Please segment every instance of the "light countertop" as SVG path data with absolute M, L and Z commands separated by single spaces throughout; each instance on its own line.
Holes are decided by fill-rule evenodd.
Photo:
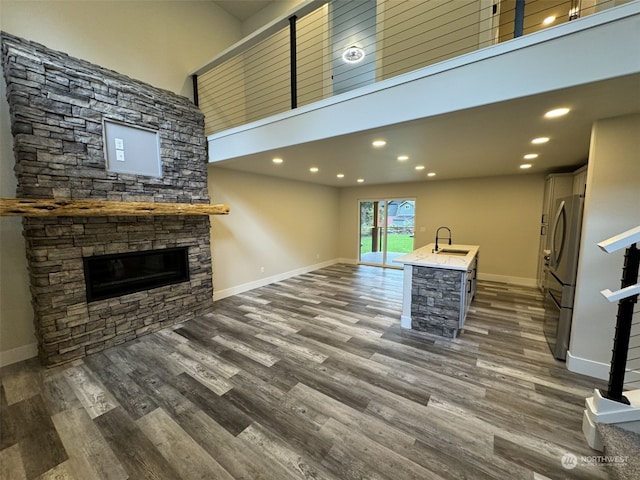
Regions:
M 436 243 L 430 243 L 408 254 L 395 258 L 394 262 L 419 266 L 457 270 L 468 270 L 479 250 L 479 246 L 475 245 L 471 245 L 455 244 L 449 245 L 445 243 L 444 245 L 439 244 L 439 253 L 433 252 Z M 448 254 L 442 250 L 468 250 L 467 255 L 453 254 Z

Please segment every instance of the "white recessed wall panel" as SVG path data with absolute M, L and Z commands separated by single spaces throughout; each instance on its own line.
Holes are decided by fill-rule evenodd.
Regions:
M 140 175 L 154 177 L 162 177 L 162 171 L 158 132 L 151 130 L 109 121 L 104 121 L 104 145 L 107 171 L 111 172 Z

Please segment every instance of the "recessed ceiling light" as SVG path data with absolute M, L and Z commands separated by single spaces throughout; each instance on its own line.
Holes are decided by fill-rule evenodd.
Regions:
M 534 138 L 531 142 L 533 144 L 542 144 L 546 143 L 550 140 L 549 137 L 536 137 L 538 138 Z
M 431 172 L 427 173 L 428 178 L 429 177 L 433 177 L 436 176 L 436 173 L 434 172 Z
M 358 179 L 357 180 L 358 183 L 363 183 L 364 181 L 364 179 L 360 178 Z
M 317 173 L 319 170 L 319 168 L 317 167 L 312 167 L 308 170 L 313 173 Z
M 544 116 L 546 118 L 555 118 L 563 116 L 569 113 L 570 109 L 565 107 L 561 107 L 563 108 L 559 108 L 551 110 L 545 113 Z
M 532 164 L 522 164 L 521 166 L 520 164 L 520 169 L 528 169 L 532 167 Z
M 343 173 L 339 173 L 335 176 L 338 178 L 344 178 L 345 175 Z
M 554 16 L 549 16 L 545 18 L 542 23 L 544 25 L 549 25 L 553 23 L 556 19 L 556 17 Z
M 415 170 L 424 170 L 425 168 L 425 166 L 421 165 L 417 165 L 416 167 L 415 165 Z
M 400 161 L 405 161 L 409 159 L 409 156 L 405 155 L 401 155 L 397 157 L 397 160 Z
M 535 153 L 529 153 L 531 154 L 527 154 L 522 158 L 529 160 L 537 158 L 539 155 Z
M 378 148 L 382 147 L 386 145 L 386 141 L 384 140 L 379 139 L 372 142 L 372 145 L 377 148 Z
M 275 158 L 273 158 L 272 161 L 274 164 L 281 164 L 283 163 L 283 159 L 278 157 Z

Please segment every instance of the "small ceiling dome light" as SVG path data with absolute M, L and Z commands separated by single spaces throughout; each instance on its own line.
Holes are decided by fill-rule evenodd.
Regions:
M 529 160 L 534 159 L 538 157 L 538 154 L 532 153 L 528 154 L 527 154 L 522 158 Z
M 312 173 L 317 173 L 319 170 L 319 168 L 317 167 L 312 167 L 308 170 Z
M 433 177 L 436 176 L 436 173 L 434 172 L 431 172 L 427 173 L 428 178 L 429 177 Z
M 345 175 L 343 173 L 339 173 L 335 176 L 338 178 L 344 178 Z
M 397 157 L 397 160 L 400 161 L 405 161 L 409 159 L 409 156 L 405 155 L 401 155 Z
M 532 167 L 532 164 L 522 164 L 521 166 L 520 164 L 520 169 L 528 169 Z
M 426 169 L 425 168 L 425 166 L 421 165 L 417 165 L 416 167 L 415 165 L 415 170 L 419 170 L 418 171 Z
M 274 164 L 281 164 L 283 163 L 283 159 L 278 157 L 275 158 L 273 158 L 272 161 Z
M 551 110 L 545 113 L 544 117 L 547 118 L 555 118 L 563 116 L 569 113 L 570 109 L 565 107 L 561 108 L 559 108 Z
M 351 46 L 344 51 L 342 55 L 342 59 L 347 63 L 353 64 L 359 62 L 363 60 L 365 56 L 365 52 L 362 48 L 355 46 Z
M 378 148 L 382 147 L 386 145 L 386 141 L 384 140 L 376 140 L 372 142 L 372 146 Z
M 364 179 L 360 178 L 358 179 L 357 180 L 358 183 L 363 183 L 364 181 Z
M 553 23 L 556 19 L 556 17 L 554 16 L 549 16 L 545 18 L 542 23 L 544 24 L 542 25 L 549 25 Z

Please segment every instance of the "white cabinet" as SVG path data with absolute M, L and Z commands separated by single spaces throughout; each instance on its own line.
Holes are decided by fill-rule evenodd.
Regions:
M 544 287 L 545 264 L 544 255 L 544 250 L 548 248 L 548 231 L 550 227 L 551 218 L 556 200 L 572 194 L 573 190 L 573 173 L 567 173 L 565 174 L 550 174 L 546 178 L 541 218 L 537 276 L 537 287 L 543 291 Z
M 552 210 L 557 199 L 571 195 L 573 190 L 573 173 L 567 173 L 565 174 L 551 174 L 546 177 L 545 188 L 543 203 L 543 208 L 541 222 L 544 225 L 549 223 Z
M 586 165 L 581 168 L 575 171 L 573 175 L 573 189 L 572 193 L 577 194 L 584 195 L 586 190 L 587 171 L 587 167 Z
M 476 290 L 478 256 L 477 254 L 473 261 L 467 270 L 463 275 L 462 282 L 461 303 L 459 323 L 459 327 L 461 330 L 464 326 L 465 319 L 467 315 L 471 302 L 475 296 Z
M 552 221 L 553 209 L 557 200 L 561 198 L 575 194 L 584 194 L 586 186 L 587 166 L 585 165 L 574 172 L 548 175 L 546 178 L 541 219 L 539 249 L 538 254 L 537 285 L 540 290 L 544 290 L 545 264 L 544 251 L 549 249 L 549 230 L 551 227 L 550 222 Z

